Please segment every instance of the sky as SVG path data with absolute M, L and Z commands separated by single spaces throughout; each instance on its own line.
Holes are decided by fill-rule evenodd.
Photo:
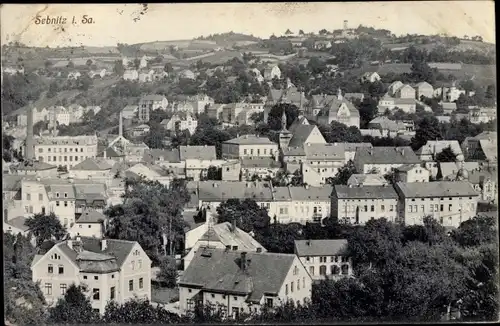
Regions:
M 149 4 L 146 10 L 139 4 L 5 4 L 0 7 L 1 44 L 18 41 L 29 46 L 114 46 L 118 43 L 130 44 L 157 41 L 189 39 L 199 36 L 232 31 L 262 37 L 268 37 L 273 34 L 281 35 L 289 28 L 293 33 L 301 29 L 305 32 L 317 32 L 322 29 L 332 30 L 342 28 L 344 20 L 348 20 L 348 27 L 356 27 L 360 24 L 389 30 L 395 34 L 429 34 L 446 33 L 451 36 L 482 35 L 484 42 L 495 42 L 494 1 L 410 1 L 406 2 L 359 2 L 259 3 Z M 42 18 L 66 18 L 66 22 L 49 25 L 35 24 L 37 14 Z M 81 21 L 84 14 L 94 20 L 94 24 L 83 24 Z M 72 25 L 73 16 L 77 23 Z

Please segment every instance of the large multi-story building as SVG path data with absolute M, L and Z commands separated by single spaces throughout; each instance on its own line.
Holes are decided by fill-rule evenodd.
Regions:
M 412 183 L 407 183 L 397 182 L 395 188 L 400 197 L 399 214 L 400 221 L 407 225 L 423 224 L 423 217 L 429 216 L 433 217 L 445 227 L 457 227 L 463 222 L 470 219 L 476 215 L 479 196 L 470 183 L 465 181 L 438 181 L 440 182 Z
M 370 173 L 374 172 L 382 174 L 385 174 L 391 171 L 392 169 L 400 167 L 407 164 L 421 164 L 421 161 L 409 146 L 404 146 L 400 147 L 384 147 L 362 148 L 357 148 L 354 159 L 354 164 L 358 173 Z
M 47 136 L 34 138 L 34 155 L 40 162 L 44 162 L 58 166 L 64 166 L 69 169 L 73 166 L 89 158 L 96 158 L 98 142 L 97 136 L 93 136 Z
M 278 153 L 278 144 L 271 141 L 266 137 L 262 137 L 258 135 L 245 135 L 229 140 L 222 143 L 222 157 L 228 159 L 241 158 L 246 157 L 250 158 L 251 157 L 255 158 L 260 157 L 275 157 Z
M 108 302 L 113 301 L 122 304 L 135 297 L 151 300 L 151 260 L 138 243 L 133 241 L 76 237 L 76 238 L 57 243 L 43 255 L 36 255 L 31 266 L 33 282 L 38 282 L 46 300 L 49 305 L 57 303 L 58 299 L 63 298 L 66 291 L 72 284 L 84 286 L 89 297 L 92 307 L 96 312 L 103 313 Z
M 150 113 L 155 110 L 160 109 L 167 110 L 168 106 L 168 102 L 167 98 L 161 95 L 148 95 L 141 98 L 139 102 L 138 117 L 140 122 L 148 122 L 150 117 Z

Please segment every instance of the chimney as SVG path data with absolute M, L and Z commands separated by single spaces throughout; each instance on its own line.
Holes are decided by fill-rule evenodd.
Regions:
M 232 232 L 235 232 L 236 230 L 236 220 L 234 217 L 232 220 Z
M 122 137 L 123 135 L 123 122 L 122 111 L 120 111 L 119 116 L 119 136 Z
M 226 245 L 225 249 L 226 253 L 228 251 L 230 251 L 231 247 L 230 245 Z
M 309 247 L 311 245 L 311 241 L 309 240 L 307 240 L 306 243 Z
M 107 241 L 106 239 L 102 239 L 101 242 L 101 251 L 105 251 L 107 248 Z
M 71 249 L 73 249 L 73 240 L 67 240 L 67 246 Z
M 34 148 L 33 127 L 34 122 L 33 120 L 33 116 L 34 110 L 33 103 L 31 100 L 28 105 L 27 114 L 27 130 L 26 143 L 25 152 L 26 160 L 32 160 L 34 157 L 34 152 L 33 154 Z
M 243 271 L 245 271 L 247 267 L 247 263 L 246 254 L 247 254 L 246 252 L 242 252 L 241 255 L 240 262 L 240 266 Z

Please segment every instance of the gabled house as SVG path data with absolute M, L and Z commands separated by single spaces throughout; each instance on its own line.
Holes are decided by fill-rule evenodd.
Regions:
M 423 97 L 421 96 L 431 99 L 434 97 L 434 89 L 432 85 L 424 81 L 424 82 L 417 83 L 415 87 L 416 89 L 417 100 L 419 100 Z
M 189 112 L 178 112 L 173 115 L 170 119 L 164 119 L 160 124 L 167 130 L 173 132 L 178 132 L 188 130 L 191 135 L 195 132 L 198 122 L 196 118 Z
M 138 110 L 139 120 L 141 122 L 149 122 L 150 112 L 158 109 L 167 110 L 168 105 L 168 101 L 166 97 L 161 95 L 148 95 L 141 98 L 138 105 L 139 106 Z
M 303 304 L 310 300 L 312 288 L 312 279 L 303 265 L 295 254 L 287 254 L 243 252 L 221 249 L 213 249 L 207 248 L 197 252 L 189 266 L 184 272 L 178 284 L 179 288 L 179 306 L 181 313 L 192 311 L 198 306 L 210 303 L 219 306 L 224 316 L 238 317 L 240 313 L 258 313 L 264 305 L 270 308 L 278 306 L 288 301 L 299 302 Z M 210 274 L 206 272 L 206 266 L 211 266 Z
M 107 225 L 107 216 L 100 212 L 89 208 L 84 210 L 69 231 L 70 237 L 74 238 L 78 236 L 101 239 L 104 238 L 105 233 Z
M 453 152 L 456 156 L 455 159 L 458 161 L 464 161 L 464 155 L 460 146 L 459 142 L 455 140 L 437 140 L 433 141 L 429 139 L 426 144 L 416 151 L 415 153 L 421 161 L 429 162 L 430 161 L 434 161 L 436 156 L 446 148 L 450 147 Z
M 264 69 L 263 76 L 265 80 L 271 80 L 275 78 L 281 79 L 281 72 L 280 68 L 276 65 L 274 65 Z
M 376 72 L 367 72 L 363 74 L 361 78 L 361 82 L 368 82 L 373 83 L 377 81 L 380 81 L 381 79 L 380 75 Z
M 359 112 L 353 104 L 345 99 L 343 97 L 340 88 L 336 97 L 334 96 L 325 95 L 313 96 L 312 102 L 313 100 L 314 109 L 320 109 L 316 117 L 316 121 L 321 124 L 329 125 L 333 120 L 344 124 L 348 126 L 354 126 L 359 128 L 360 120 Z
M 102 315 L 109 300 L 122 304 L 135 297 L 151 300 L 151 260 L 137 242 L 133 241 L 110 239 L 100 239 L 77 237 L 70 240 L 66 240 L 55 244 L 44 255 L 36 255 L 31 265 L 33 282 L 39 282 L 41 290 L 49 306 L 56 304 L 59 299 L 63 297 L 70 285 L 83 285 L 86 289 L 85 295 L 89 297 L 93 309 Z

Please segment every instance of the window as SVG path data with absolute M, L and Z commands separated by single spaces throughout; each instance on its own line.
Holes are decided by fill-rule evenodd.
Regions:
M 64 207 L 68 207 L 68 201 L 64 201 Z
M 306 258 L 307 263 L 308 262 L 310 261 L 310 257 L 308 255 Z
M 340 257 L 336 256 L 335 257 L 335 262 L 338 262 L 338 258 Z
M 394 205 L 390 205 L 390 211 L 391 213 L 394 209 Z
M 303 288 L 305 288 L 305 277 L 303 277 Z
M 288 284 L 286 284 L 285 287 L 285 295 L 288 295 L 289 291 L 288 288 Z
M 97 288 L 93 288 L 93 300 L 100 300 L 100 298 L 99 289 Z
M 339 266 L 335 265 L 331 265 L 331 274 L 334 275 L 338 275 L 340 274 L 340 270 Z
M 144 284 L 143 283 L 143 278 L 140 278 L 139 281 L 139 289 L 143 289 Z
M 294 268 L 293 275 L 297 275 L 298 273 L 298 268 L 296 265 Z
M 213 294 L 211 294 L 211 298 L 215 298 L 215 295 Z
M 320 275 L 326 275 L 326 267 L 325 265 L 321 265 L 319 271 L 320 269 Z
M 440 211 L 443 212 L 444 210 L 444 206 L 442 203 L 440 206 Z
M 61 205 L 60 204 L 59 201 L 56 201 L 56 205 L 57 207 Z
M 247 149 L 245 149 L 243 151 L 245 156 L 246 154 L 247 156 Z
M 98 276 L 94 276 L 94 280 L 98 280 Z
M 85 279 L 86 281 L 87 277 L 86 274 L 85 276 L 84 274 L 83 279 Z
M 311 276 L 314 276 L 314 266 L 310 266 L 309 268 L 309 272 Z
M 65 295 L 67 289 L 67 285 L 65 284 L 60 284 L 61 295 Z
M 368 210 L 368 206 L 366 205 L 364 205 L 364 212 L 367 212 Z
M 343 275 L 347 275 L 349 272 L 349 265 L 345 264 L 343 264 L 341 268 L 342 274 Z
M 423 205 L 421 205 L 421 212 L 423 213 L 425 210 L 425 206 Z
M 48 266 L 48 272 L 49 274 L 53 274 L 53 266 L 54 265 L 50 264 Z
M 267 298 L 266 301 L 266 306 L 271 307 L 273 306 L 273 299 L 271 298 Z
M 135 261 L 131 261 L 131 266 L 132 270 L 135 270 Z
M 294 293 L 294 283 L 292 280 L 290 288 L 292 293 L 293 291 Z
M 297 290 L 300 290 L 300 279 L 298 279 L 297 282 Z
M 31 199 L 31 194 L 27 193 L 26 196 L 26 200 L 30 201 Z
M 234 251 L 238 250 L 238 246 L 233 246 L 232 249 Z
M 65 192 L 64 194 L 64 198 L 67 198 L 68 197 L 68 193 Z
M 52 284 L 50 283 L 45 283 L 45 294 L 48 295 L 52 295 Z
M 40 202 L 41 201 L 43 200 L 43 194 L 39 194 L 38 197 Z
M 133 280 L 129 280 L 129 291 L 133 291 L 134 287 Z
M 64 266 L 60 265 L 58 267 L 58 274 L 64 274 Z
M 374 212 L 374 205 L 371 205 L 371 212 Z
M 408 212 L 411 213 L 413 212 L 413 206 L 412 205 L 408 205 Z
M 233 300 L 236 301 L 238 300 L 238 297 L 234 296 L 233 295 Z
M 381 211 L 384 212 L 385 212 L 385 206 L 383 205 L 381 205 Z
M 452 211 L 452 204 L 449 204 L 449 211 Z
M 142 261 L 140 258 L 138 261 L 138 269 L 141 269 L 142 267 Z

